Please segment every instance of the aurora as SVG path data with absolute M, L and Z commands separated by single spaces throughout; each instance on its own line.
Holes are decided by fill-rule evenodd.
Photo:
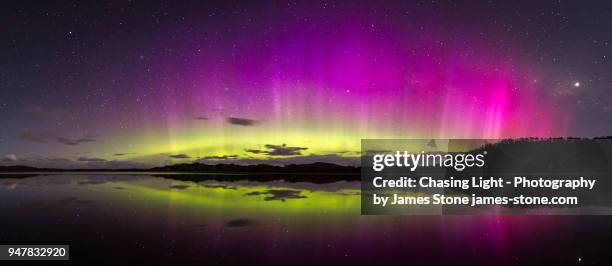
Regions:
M 0 245 L 68 245 L 69 264 L 88 265 L 473 265 L 609 265 L 611 232 L 610 206 L 601 204 L 607 197 L 575 197 L 566 194 L 536 199 L 538 188 L 522 188 L 530 195 L 497 201 L 470 194 L 482 191 L 487 197 L 510 188 L 505 182 L 503 189 L 461 189 L 458 180 L 480 175 L 486 180 L 496 168 L 507 173 L 539 166 L 566 176 L 566 168 L 609 169 L 609 155 L 601 145 L 573 145 L 573 141 L 612 139 L 612 1 L 506 1 L 306 0 L 155 1 L 120 1 L 4 1 L 0 13 L 3 27 L 0 34 L 0 221 Z M 455 188 L 432 187 L 411 191 L 397 186 L 378 193 L 361 170 L 371 170 L 364 156 L 398 151 L 459 154 L 488 151 L 483 166 L 465 166 L 464 171 L 419 168 L 407 173 L 417 185 L 422 176 L 452 175 Z M 569 141 L 571 153 L 540 150 L 513 156 L 489 144 L 515 145 L 515 139 Z M 445 192 L 445 201 L 468 197 L 471 205 L 450 206 L 440 199 L 440 205 L 431 206 L 432 194 Z M 386 185 L 404 185 L 404 180 L 387 176 L 405 169 L 385 169 Z M 611 178 L 599 178 L 593 191 L 607 194 Z M 375 199 L 388 206 L 379 212 L 367 206 Z M 453 156 L 452 166 L 479 161 Z M 417 206 L 390 205 L 393 192 L 398 199 Z M 389 140 L 401 140 L 386 146 L 368 145 Z M 492 202 L 511 206 L 488 206 Z
M 381 9 L 372 3 L 361 5 L 335 5 L 334 10 L 309 7 L 296 9 L 290 6 L 276 5 L 241 10 L 239 16 L 231 12 L 210 12 L 211 16 L 189 13 L 178 19 L 189 23 L 142 25 L 135 32 L 112 26 L 122 43 L 99 32 L 76 27 L 63 31 L 65 47 L 50 47 L 74 56 L 68 63 L 53 67 L 61 79 L 42 74 L 31 80 L 27 90 L 31 98 L 17 103 L 1 138 L 8 140 L 1 150 L 7 164 L 18 162 L 25 165 L 108 168 L 144 167 L 189 162 L 254 164 L 261 163 L 280 164 L 325 161 L 340 164 L 358 164 L 360 140 L 366 138 L 504 138 L 565 136 L 571 133 L 576 103 L 566 90 L 578 90 L 574 80 L 568 82 L 553 68 L 534 57 L 523 56 L 529 44 L 513 42 L 500 32 L 473 31 L 482 23 L 463 18 L 463 23 L 449 23 L 453 18 L 430 11 L 409 12 L 399 3 L 388 3 Z M 48 68 L 55 60 L 42 58 L 31 64 Z M 75 48 L 68 44 L 85 40 L 97 40 L 95 46 L 87 42 Z M 52 93 L 42 88 L 55 88 Z

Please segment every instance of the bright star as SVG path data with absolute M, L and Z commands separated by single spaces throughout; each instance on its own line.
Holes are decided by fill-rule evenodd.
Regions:
M 574 87 L 580 87 L 580 82 L 575 82 L 574 85 Z

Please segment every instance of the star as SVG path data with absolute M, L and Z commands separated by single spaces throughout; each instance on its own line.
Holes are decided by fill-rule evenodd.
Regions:
M 580 87 L 581 83 L 580 85 L 580 82 L 575 82 L 574 85 L 574 87 Z

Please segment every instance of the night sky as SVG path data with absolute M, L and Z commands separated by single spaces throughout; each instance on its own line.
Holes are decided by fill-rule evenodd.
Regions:
M 485 1 L 461 4 L 441 1 L 266 1 L 172 2 L 136 1 L 98 2 L 20 1 L 4 4 L 0 12 L 0 122 L 0 164 L 54 167 L 142 167 L 196 161 L 208 163 L 300 163 L 320 161 L 345 164 L 357 163 L 361 138 L 486 138 L 576 136 L 588 137 L 612 135 L 612 1 Z

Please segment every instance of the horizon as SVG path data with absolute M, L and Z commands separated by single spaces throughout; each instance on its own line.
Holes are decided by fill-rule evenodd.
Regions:
M 91 170 L 93 171 L 98 170 L 102 171 L 113 170 L 151 170 L 157 168 L 173 167 L 181 165 L 194 165 L 217 166 L 222 165 L 243 167 L 258 166 L 267 166 L 284 168 L 290 166 L 298 166 L 318 164 L 324 164 L 336 166 L 345 167 L 360 168 L 360 165 L 344 165 L 320 161 L 310 163 L 294 164 L 268 164 L 264 163 L 256 164 L 245 164 L 223 163 L 209 164 L 198 162 L 191 162 L 171 164 L 169 165 L 156 166 L 148 168 L 43 168 L 24 165 L 17 164 L 13 165 L 0 165 L 0 171 L 6 168 L 15 167 L 20 167 L 41 169 L 48 170 L 70 171 L 75 170 Z
M 189 164 L 199 164 L 211 166 L 220 165 L 252 166 L 261 165 L 285 167 L 291 165 L 304 165 L 322 163 L 350 167 L 361 167 L 361 157 L 345 157 L 339 158 L 333 155 L 319 156 L 295 156 L 280 158 L 272 158 L 260 159 L 250 158 L 246 159 L 232 158 L 198 159 L 191 161 L 187 161 L 158 165 L 143 165 L 127 167 L 114 166 L 107 161 L 101 164 L 94 164 L 74 165 L 71 167 L 43 167 L 24 164 L 19 164 L 12 160 L 4 160 L 4 162 L 10 164 L 0 164 L 0 170 L 3 167 L 23 167 L 44 168 L 56 170 L 144 170 Z M 524 141 L 561 139 L 570 140 L 586 140 L 611 139 L 612 135 L 588 137 L 527 137 L 515 138 L 495 139 L 498 141 Z M 28 162 L 25 160 L 19 160 L 22 162 Z M 431 139 L 435 141 L 440 139 Z M 363 152 L 357 152 L 360 154 Z

